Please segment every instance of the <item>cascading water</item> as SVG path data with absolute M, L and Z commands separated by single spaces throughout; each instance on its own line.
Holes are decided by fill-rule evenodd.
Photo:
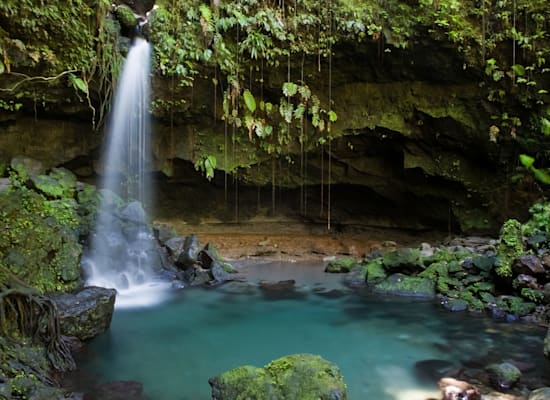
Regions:
M 103 180 L 100 184 L 100 205 L 95 228 L 92 234 L 89 251 L 83 259 L 83 263 L 88 285 L 115 288 L 117 292 L 116 307 L 143 306 L 157 303 L 164 298 L 167 284 L 159 281 L 154 273 L 160 269 L 161 259 L 151 231 L 147 224 L 146 216 L 143 206 L 150 205 L 151 195 L 151 184 L 148 173 L 151 169 L 149 103 L 150 105 L 150 83 L 149 79 L 151 52 L 151 45 L 145 40 L 138 37 L 130 49 L 122 73 L 115 97 L 102 165 Z

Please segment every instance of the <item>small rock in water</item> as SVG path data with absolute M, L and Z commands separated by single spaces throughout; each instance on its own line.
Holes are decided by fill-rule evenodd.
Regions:
M 488 372 L 491 384 L 497 389 L 509 389 L 513 387 L 520 379 L 522 375 L 521 371 L 513 364 L 509 362 L 503 362 L 505 363 L 493 364 L 490 365 L 486 368 Z

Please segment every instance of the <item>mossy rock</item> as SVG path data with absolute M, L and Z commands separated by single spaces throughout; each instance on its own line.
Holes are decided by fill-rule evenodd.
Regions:
M 10 167 L 17 177 L 18 181 L 24 182 L 30 178 L 31 176 L 40 175 L 45 173 L 45 168 L 41 162 L 30 158 L 24 157 L 14 157 L 10 163 Z
M 416 297 L 432 298 L 436 295 L 434 281 L 430 279 L 416 276 L 409 276 L 398 273 L 389 276 L 383 281 L 374 286 L 374 290 L 379 293 L 393 295 Z
M 494 388 L 496 389 L 503 390 L 501 389 L 507 390 L 511 388 L 521 379 L 522 373 L 516 366 L 509 362 L 503 362 L 505 363 L 493 364 L 489 365 L 486 369 L 489 374 L 490 381 Z
M 382 264 L 381 259 L 377 259 L 369 262 L 365 267 L 365 279 L 366 283 L 371 284 L 375 284 L 380 282 L 384 280 L 387 276 L 387 274 Z
M 522 231 L 522 226 L 520 222 L 514 219 L 510 219 L 503 224 L 500 235 L 500 242 L 497 249 L 498 255 L 496 263 L 496 273 L 502 277 L 512 277 L 512 264 L 515 259 L 523 254 L 524 250 Z
M 431 264 L 423 271 L 418 274 L 419 277 L 426 278 L 433 280 L 439 277 L 447 277 L 449 274 L 449 267 L 447 262 L 439 262 L 439 261 Z
M 138 21 L 131 8 L 125 5 L 120 5 L 116 7 L 115 14 L 117 19 L 123 28 L 128 29 L 133 29 L 137 25 Z
M 250 366 L 242 366 L 226 372 L 209 380 L 212 390 L 212 400 L 274 400 L 278 399 L 295 400 L 347 400 L 346 387 L 338 367 L 318 355 L 308 354 L 293 354 L 274 360 L 262 368 Z
M 80 285 L 80 255 L 82 250 L 79 240 L 79 218 L 76 212 L 77 205 L 75 200 L 71 199 L 48 200 L 43 195 L 23 187 L 14 187 L 7 191 L 0 192 L 0 270 L 4 271 L 0 279 L 5 279 L 12 274 L 41 292 L 73 289 Z
M 382 260 L 383 264 L 387 270 L 395 270 L 412 269 L 416 270 L 422 267 L 421 257 L 421 253 L 419 249 L 405 248 L 401 248 L 394 251 L 386 253 L 382 256 Z
M 0 335 L 0 399 L 24 399 L 45 400 L 60 399 L 64 398 L 64 394 L 62 390 L 58 388 L 50 386 L 47 382 L 50 377 L 51 369 L 47 357 L 46 349 L 42 346 L 35 344 L 28 338 L 20 337 L 15 341 Z
M 354 259 L 350 258 L 343 258 L 341 259 L 333 260 L 328 263 L 325 269 L 325 272 L 332 273 L 347 273 L 354 269 L 360 265 Z
M 535 303 L 525 301 L 519 297 L 513 296 L 500 296 L 496 302 L 497 307 L 509 314 L 517 316 L 524 316 L 534 311 L 536 307 Z
M 48 197 L 55 198 L 73 198 L 75 192 L 77 180 L 75 175 L 71 172 L 63 168 L 55 168 L 47 175 L 42 175 L 32 176 L 31 180 L 36 189 Z

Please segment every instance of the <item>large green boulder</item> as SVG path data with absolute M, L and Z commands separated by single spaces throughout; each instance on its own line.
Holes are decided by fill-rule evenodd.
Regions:
M 251 366 L 242 366 L 226 372 L 209 380 L 212 390 L 212 400 L 218 400 L 343 400 L 347 399 L 345 383 L 338 367 L 318 355 L 308 354 L 293 354 L 274 360 L 262 368 Z

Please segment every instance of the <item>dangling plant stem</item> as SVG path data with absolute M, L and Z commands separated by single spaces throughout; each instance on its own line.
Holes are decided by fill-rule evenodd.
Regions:
M 331 177 L 332 167 L 332 153 L 331 149 L 332 145 L 332 139 L 329 128 L 328 149 L 328 188 L 327 211 L 327 228 L 329 232 L 331 229 L 331 185 L 332 181 Z M 329 100 L 329 110 L 332 110 L 332 38 L 332 0 L 329 0 L 329 76 L 328 80 Z

